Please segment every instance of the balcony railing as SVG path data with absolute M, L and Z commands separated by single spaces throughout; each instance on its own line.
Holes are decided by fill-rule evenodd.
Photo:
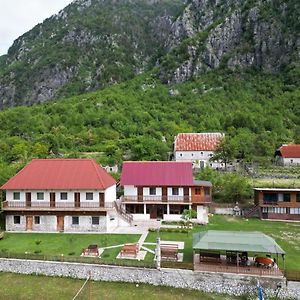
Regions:
M 83 202 L 83 201 L 76 203 L 74 201 L 66 202 L 56 202 L 52 203 L 48 201 L 31 201 L 30 203 L 25 201 L 4 201 L 2 205 L 3 210 L 8 209 L 47 209 L 51 210 L 52 209 L 94 209 L 113 208 L 113 203 L 108 202 L 108 203 L 103 204 L 105 205 L 101 207 L 99 202 Z
M 168 203 L 202 203 L 211 202 L 211 196 L 159 196 L 121 196 L 121 201 L 126 203 L 126 202 L 130 203 L 134 202 L 149 203 L 155 203 L 159 202 Z

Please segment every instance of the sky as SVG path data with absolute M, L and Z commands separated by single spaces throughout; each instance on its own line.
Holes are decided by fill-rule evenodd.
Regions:
M 0 0 L 0 55 L 6 54 L 8 49 L 13 43 L 13 41 L 23 34 L 28 31 L 36 25 L 52 15 L 57 13 L 67 5 L 73 1 L 71 0 Z

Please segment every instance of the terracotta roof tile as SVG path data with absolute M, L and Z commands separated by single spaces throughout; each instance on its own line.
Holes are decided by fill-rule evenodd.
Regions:
M 300 158 L 300 144 L 290 144 L 286 145 L 283 145 L 278 149 L 281 154 L 282 157 L 287 158 Z
M 175 151 L 215 151 L 217 148 L 220 141 L 224 136 L 224 134 L 220 133 L 182 133 L 178 134 L 175 140 Z

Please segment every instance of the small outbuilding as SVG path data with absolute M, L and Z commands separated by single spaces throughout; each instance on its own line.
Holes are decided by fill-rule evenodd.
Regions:
M 273 238 L 260 232 L 226 231 L 220 231 L 210 230 L 202 232 L 195 233 L 193 237 L 194 265 L 195 271 L 230 273 L 237 273 L 253 275 L 283 276 L 283 272 L 279 268 L 279 254 L 282 259 L 281 267 L 285 269 L 285 252 L 276 242 Z

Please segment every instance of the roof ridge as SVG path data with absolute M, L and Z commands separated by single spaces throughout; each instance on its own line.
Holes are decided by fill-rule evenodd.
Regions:
M 93 159 L 91 159 L 91 161 L 93 165 L 96 172 L 97 176 L 103 187 L 104 189 L 104 185 L 105 186 L 103 181 L 99 173 L 99 167 L 100 167 L 97 162 Z

